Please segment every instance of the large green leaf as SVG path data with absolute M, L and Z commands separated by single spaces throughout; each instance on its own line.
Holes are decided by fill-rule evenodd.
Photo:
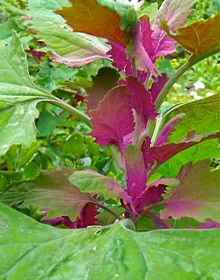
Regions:
M 32 26 L 38 31 L 37 35 L 38 39 L 46 43 L 48 47 L 44 49 L 46 50 L 53 51 L 52 58 L 59 62 L 67 65 L 73 67 L 79 67 L 101 58 L 109 59 L 106 54 L 109 49 L 109 46 L 99 39 L 91 35 L 74 32 L 65 26 L 64 25 L 65 21 L 59 15 L 54 13 L 55 10 L 62 9 L 63 6 L 68 6 L 68 0 L 29 0 L 29 12 L 33 19 L 31 21 Z
M 177 125 L 175 130 L 172 134 L 168 139 L 170 143 L 176 143 L 180 141 L 187 136 L 189 131 L 194 131 L 199 134 L 203 137 L 212 134 L 214 134 L 220 131 L 220 94 L 217 94 L 210 97 L 188 103 L 180 106 L 173 110 L 170 114 L 170 118 L 175 115 L 182 113 L 186 114 L 185 115 L 181 122 Z M 200 141 L 200 139 L 197 140 Z
M 27 147 L 35 140 L 35 132 L 34 119 L 38 116 L 38 112 L 36 106 L 39 101 L 50 100 L 56 100 L 53 96 L 41 89 L 37 88 L 29 76 L 26 55 L 22 47 L 19 37 L 14 32 L 11 42 L 1 43 L 0 46 L 0 132 L 0 155 L 4 154 L 12 144 L 22 144 Z
M 101 279 L 140 280 L 158 280 L 183 279 L 191 280 L 200 279 L 220 279 L 220 230 L 161 230 L 137 233 L 125 227 L 125 223 L 118 223 L 108 227 L 77 230 L 56 229 L 46 225 L 40 224 L 28 217 L 0 204 L 0 247 L 1 257 L 0 280 L 19 280 L 24 279 L 45 280 L 54 279 L 71 280 L 97 280 Z

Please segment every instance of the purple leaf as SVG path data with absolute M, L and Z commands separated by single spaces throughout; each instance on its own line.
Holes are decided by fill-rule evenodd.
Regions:
M 150 148 L 151 140 L 149 136 L 143 141 L 143 143 L 141 149 L 141 150 L 143 154 L 144 160 L 146 171 L 146 172 L 150 170 L 149 169 L 153 166 L 154 160 L 151 156 L 150 152 Z
M 135 63 L 136 69 L 140 70 L 144 70 L 147 68 L 152 73 L 156 73 L 157 71 L 152 60 L 151 59 L 148 53 L 145 49 L 142 39 L 141 26 L 140 22 L 138 22 L 134 27 L 132 33 L 132 35 L 134 39 L 134 44 L 133 51 L 131 55 L 132 59 L 134 59 Z
M 166 209 L 162 213 L 162 218 L 172 217 L 175 219 L 179 219 L 182 217 L 190 217 L 202 222 L 207 219 L 211 219 L 217 222 L 220 222 L 220 191 L 219 193 L 220 185 L 220 170 L 210 171 L 210 162 L 208 161 L 197 162 L 195 165 L 189 164 L 183 167 L 180 172 L 178 178 L 181 182 L 181 186 L 173 189 L 170 194 L 166 201 L 167 205 Z
M 153 120 L 154 120 L 157 115 L 155 106 L 152 101 L 150 92 L 148 92 L 146 88 L 135 78 L 131 76 L 127 78 L 127 83 L 128 91 L 131 96 L 131 105 L 136 111 L 140 116 L 144 124 L 146 124 L 148 120 L 148 119 Z
M 147 16 L 140 18 L 141 32 L 141 39 L 146 52 L 147 52 L 152 61 L 154 62 L 153 59 L 154 52 L 153 41 L 152 37 L 153 31 L 150 26 L 150 24 L 149 17 Z
M 152 85 L 151 89 L 149 90 L 151 93 L 152 100 L 155 104 L 155 102 L 159 96 L 160 93 L 162 89 L 169 79 L 166 73 L 162 73 L 161 75 L 154 79 L 154 83 Z
M 200 224 L 198 228 L 201 229 L 211 229 L 216 228 L 220 229 L 220 223 L 217 223 L 211 220 L 205 222 L 201 224 Z
M 172 39 L 168 37 L 165 31 L 160 28 L 160 19 L 164 19 L 170 27 L 173 33 L 177 27 L 182 26 L 186 22 L 187 18 L 191 11 L 190 10 L 196 1 L 197 0 L 165 0 L 162 4 L 159 10 L 154 24 L 152 28 L 154 32 L 153 31 L 152 37 L 154 40 L 154 58 L 156 58 L 163 55 L 167 55 L 175 52 L 175 48 L 177 43 Z
M 130 97 L 127 92 L 127 88 L 123 86 L 118 86 L 108 92 L 104 99 L 100 102 L 98 108 L 90 112 L 92 123 L 94 128 L 91 135 L 96 138 L 96 142 L 102 145 L 114 144 L 121 150 L 123 150 L 123 138 L 132 132 L 134 128 L 133 116 L 131 111 L 130 102 Z
M 127 176 L 127 192 L 130 197 L 131 197 L 133 202 L 134 202 L 137 197 L 146 189 L 146 184 L 147 178 L 145 170 L 144 160 L 143 157 L 142 152 L 135 147 L 133 146 L 129 146 L 126 150 L 124 155 L 125 159 L 126 168 Z
M 113 60 L 113 61 L 112 65 L 118 69 L 119 71 L 123 71 L 128 77 L 128 75 L 132 75 L 132 68 L 130 60 L 128 60 L 127 55 L 128 54 L 126 50 L 120 43 L 112 41 L 109 41 L 110 46 L 111 44 L 111 48 L 107 53 Z
M 101 69 L 100 69 L 97 76 L 93 78 L 93 86 L 87 90 L 88 97 L 87 98 L 87 106 L 88 110 L 93 110 L 97 108 L 99 103 L 111 88 L 116 87 L 119 76 L 114 69 L 110 68 L 103 68 Z
M 175 130 L 177 124 L 181 121 L 185 114 L 183 113 L 177 115 L 167 122 L 165 126 L 163 128 L 159 135 L 155 144 L 155 146 L 159 146 L 164 144 L 167 143 L 168 138 L 171 133 Z

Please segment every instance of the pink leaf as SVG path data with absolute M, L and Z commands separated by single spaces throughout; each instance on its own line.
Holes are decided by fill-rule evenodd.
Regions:
M 154 83 L 152 85 L 151 89 L 149 90 L 151 93 L 152 101 L 155 102 L 160 94 L 160 93 L 162 89 L 169 79 L 166 73 L 162 73 L 161 75 L 154 79 Z
M 96 142 L 102 145 L 115 144 L 121 151 L 123 148 L 123 138 L 132 132 L 134 128 L 133 116 L 131 111 L 130 102 L 130 96 L 128 95 L 126 87 L 122 86 L 118 86 L 108 92 L 104 99 L 100 102 L 98 108 L 90 112 L 92 120 L 93 128 L 91 135 L 96 138 Z
M 154 32 L 152 36 L 154 40 L 154 58 L 164 55 L 170 54 L 175 52 L 175 48 L 177 43 L 172 39 L 168 37 L 165 31 L 160 28 L 160 19 L 164 19 L 170 27 L 172 32 L 175 32 L 176 28 L 183 25 L 186 22 L 187 18 L 191 11 L 190 9 L 194 4 L 197 0 L 165 0 L 161 6 L 159 10 L 154 24 L 152 28 Z
M 129 94 L 131 94 L 131 105 L 141 117 L 142 121 L 145 123 L 149 120 L 147 119 L 154 120 L 157 115 L 155 106 L 152 101 L 150 92 L 139 82 L 136 78 L 130 76 L 130 77 L 127 78 L 127 85 Z

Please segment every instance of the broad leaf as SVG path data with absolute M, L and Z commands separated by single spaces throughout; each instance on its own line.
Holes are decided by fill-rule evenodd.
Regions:
M 69 29 L 64 27 L 65 20 L 58 15 L 52 12 L 58 9 L 61 9 L 64 5 L 66 6 L 70 3 L 65 0 L 51 0 L 47 1 L 43 0 L 33 1 L 34 0 L 29 0 L 29 12 L 32 17 L 31 23 L 34 28 L 38 31 L 37 38 L 47 44 L 46 50 L 52 51 L 51 57 L 57 61 L 65 64 L 71 67 L 79 67 L 87 64 L 98 59 L 103 58 L 109 59 L 106 53 L 109 48 L 106 44 L 99 39 L 93 36 L 86 34 L 82 34 L 73 32 Z
M 130 199 L 128 195 L 126 193 L 121 187 L 119 183 L 113 179 L 102 175 L 91 170 L 86 170 L 88 171 L 75 171 L 69 178 L 69 182 L 76 186 L 83 192 L 97 194 L 97 193 L 101 194 L 106 198 L 119 198 L 123 199 L 128 202 Z
M 209 161 L 202 161 L 204 162 L 199 162 L 193 165 L 189 164 L 182 168 L 178 177 L 181 183 L 180 187 L 173 189 L 171 193 L 166 201 L 167 206 L 162 215 L 163 218 L 172 217 L 175 219 L 179 219 L 186 216 L 196 219 L 201 222 L 205 221 L 207 219 L 212 219 L 215 221 L 220 222 L 220 170 L 214 171 L 210 171 Z
M 24 201 L 21 206 L 24 207 L 32 205 L 38 205 L 41 209 L 48 208 L 50 212 L 49 215 L 50 218 L 64 216 L 68 216 L 72 219 L 79 215 L 86 204 L 95 200 L 89 194 L 83 193 L 75 186 L 71 185 L 68 181 L 68 177 L 72 174 L 72 170 L 68 169 L 64 169 L 60 171 L 49 171 L 42 173 L 39 177 L 32 181 L 27 181 L 22 183 L 11 188 L 7 191 L 2 192 L 0 200 L 10 205 L 14 205 L 22 201 Z
M 214 140 L 208 140 L 206 141 L 186 149 L 186 150 L 181 151 L 165 162 L 159 167 L 158 172 L 162 175 L 166 177 L 176 177 L 182 166 L 190 162 L 194 163 L 198 161 L 200 161 L 211 158 L 219 158 L 220 156 L 220 152 L 218 140 L 212 139 Z
M 151 37 L 154 39 L 154 58 L 164 55 L 170 54 L 176 51 L 175 50 L 176 42 L 167 36 L 166 32 L 160 28 L 160 22 L 161 19 L 165 20 L 170 27 L 172 31 L 175 31 L 177 27 L 182 26 L 186 22 L 187 18 L 191 11 L 190 10 L 196 1 L 197 0 L 165 0 L 162 4 L 157 14 L 156 19 L 152 28 L 154 32 Z
M 220 132 L 220 94 L 217 94 L 210 97 L 199 100 L 182 105 L 178 107 L 171 112 L 169 116 L 171 117 L 184 112 L 185 115 L 181 122 L 177 125 L 175 130 L 168 139 L 168 143 L 176 143 L 182 140 L 187 137 L 189 131 L 193 131 L 198 134 L 205 135 L 214 134 Z
M 169 36 L 179 42 L 183 47 L 189 51 L 194 54 L 194 59 L 199 60 L 214 54 L 220 52 L 220 44 L 219 40 L 220 32 L 220 14 L 217 15 L 206 20 L 197 21 L 186 27 L 178 28 L 176 34 L 171 33 L 168 25 L 164 24 L 163 27 L 167 31 Z
M 22 47 L 19 37 L 14 33 L 10 43 L 6 43 L 2 42 L 0 45 L 0 120 L 0 156 L 6 152 L 12 144 L 22 144 L 27 147 L 31 145 L 31 143 L 35 141 L 36 130 L 34 124 L 34 119 L 38 116 L 38 112 L 36 106 L 39 101 L 50 100 L 56 100 L 53 96 L 35 86 L 29 75 L 26 55 Z
M 123 279 L 130 280 L 139 279 L 170 280 L 170 275 L 174 279 L 200 279 L 204 278 L 219 279 L 220 237 L 220 230 L 160 230 L 148 232 L 135 232 L 124 227 L 124 223 L 106 227 L 75 230 L 55 229 L 49 226 L 41 224 L 28 217 L 0 204 L 0 237 L 1 243 L 0 247 L 1 255 L 0 278 L 11 280 L 52 278 L 66 280 L 72 279 L 77 280 L 84 279 L 86 275 L 88 280 L 111 279 Z
M 126 87 L 122 86 L 114 88 L 108 92 L 104 99 L 100 102 L 98 107 L 96 110 L 90 111 L 91 119 L 92 117 L 93 130 L 91 134 L 93 136 L 96 138 L 96 142 L 102 145 L 113 144 L 117 145 L 121 151 L 123 148 L 123 138 L 132 132 L 134 127 L 133 118 L 130 105 L 130 96 L 128 95 Z
M 129 5 L 125 4 L 121 1 L 107 0 L 84 0 L 83 2 L 76 0 L 70 0 L 72 7 L 66 7 L 62 10 L 57 12 L 66 20 L 68 25 L 72 27 L 74 32 L 81 32 L 101 37 L 121 43 L 124 46 L 126 46 L 125 35 L 122 30 L 124 30 L 135 23 L 137 19 L 136 14 L 133 8 Z

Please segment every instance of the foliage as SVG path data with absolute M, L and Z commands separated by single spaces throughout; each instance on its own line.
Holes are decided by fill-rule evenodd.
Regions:
M 219 277 L 211 269 L 206 271 L 206 260 L 211 254 L 211 238 L 219 239 L 218 231 L 202 232 L 190 229 L 175 232 L 174 228 L 219 228 L 219 169 L 212 170 L 210 159 L 220 158 L 219 141 L 220 134 L 219 115 L 219 93 L 202 99 L 173 106 L 166 103 L 168 95 L 181 77 L 191 83 L 193 66 L 195 71 L 202 61 L 212 56 L 218 62 L 219 44 L 219 14 L 199 20 L 187 20 L 196 1 L 188 0 L 166 0 L 161 3 L 149 5 L 140 1 L 87 0 L 83 2 L 62 0 L 29 0 L 26 6 L 24 1 L 0 1 L 3 5 L 0 50 L 0 150 L 1 160 L 0 201 L 41 221 L 55 226 L 73 229 L 91 227 L 83 230 L 63 230 L 39 224 L 2 204 L 2 234 L 5 245 L 4 253 L 6 255 L 9 237 L 19 235 L 25 223 L 36 237 L 36 244 L 48 243 L 51 248 L 44 256 L 44 244 L 41 251 L 19 239 L 19 255 L 7 260 L 2 275 L 11 267 L 9 279 L 21 277 L 20 266 L 28 264 L 21 258 L 30 252 L 32 262 L 38 256 L 46 259 L 27 272 L 40 278 L 41 270 L 43 277 L 67 277 L 75 268 L 67 269 L 75 253 L 79 269 L 75 271 L 78 280 L 88 273 L 88 279 L 96 279 L 99 265 L 92 259 L 93 270 L 86 272 L 88 248 L 94 256 L 108 249 L 110 255 L 109 264 L 103 272 L 103 277 L 134 279 L 137 274 L 139 278 L 159 279 L 155 271 L 158 266 L 165 279 L 169 279 L 171 273 L 177 277 L 197 278 L 206 273 L 206 277 Z M 177 67 L 172 67 L 164 57 L 173 58 L 178 43 L 188 53 Z M 52 260 L 49 254 L 58 252 L 60 239 L 64 243 L 73 240 L 75 245 L 62 247 L 61 261 Z M 200 254 L 200 239 L 206 256 L 192 266 L 187 258 Z M 137 263 L 138 268 L 125 270 L 121 258 L 127 258 L 126 263 Z M 164 250 L 169 251 L 162 265 L 158 264 L 158 259 Z M 209 88 L 219 87 L 218 79 L 210 82 Z M 119 267 L 112 269 L 115 253 L 119 250 L 116 259 Z M 194 86 L 201 89 L 202 81 L 198 79 Z M 210 268 L 219 269 L 213 259 Z M 37 233 L 38 226 L 44 232 L 43 236 Z M 194 251 L 187 249 L 191 245 L 196 246 Z M 214 65 L 213 75 L 218 70 Z M 18 226 L 17 218 L 22 222 Z M 169 271 L 163 268 L 169 265 Z M 211 7 L 217 5 L 214 1 Z

